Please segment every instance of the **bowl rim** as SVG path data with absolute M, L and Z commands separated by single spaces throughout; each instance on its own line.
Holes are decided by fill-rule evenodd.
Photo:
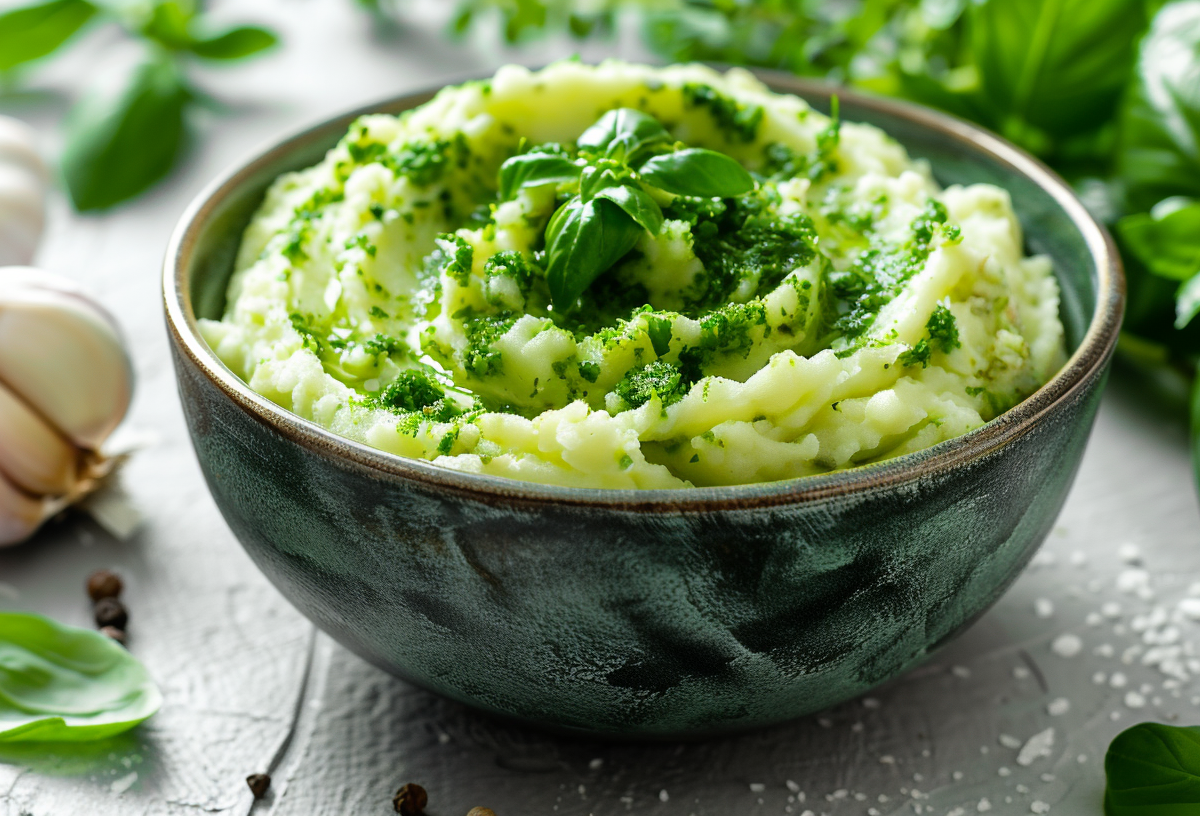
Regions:
M 305 448 L 378 478 L 399 479 L 490 504 L 597 506 L 636 512 L 742 509 L 827 500 L 854 494 L 868 494 L 936 476 L 995 453 L 1033 429 L 1042 418 L 1075 395 L 1102 372 L 1115 347 L 1124 308 L 1125 288 L 1121 262 L 1111 235 L 1090 214 L 1065 181 L 1038 159 L 985 129 L 936 110 L 778 71 L 757 70 L 752 72 L 773 91 L 794 94 L 811 103 L 837 96 L 841 100 L 939 132 L 971 153 L 981 153 L 1033 181 L 1054 199 L 1084 238 L 1098 277 L 1096 305 L 1080 344 L 1053 377 L 1025 400 L 978 428 L 925 449 L 849 469 L 770 482 L 691 488 L 629 489 L 565 487 L 460 471 L 380 450 L 339 435 L 293 413 L 257 394 L 217 357 L 200 334 L 191 301 L 190 266 L 202 228 L 220 205 L 261 169 L 360 116 L 378 112 L 395 113 L 429 101 L 440 89 L 481 77 L 474 76 L 391 97 L 300 127 L 256 150 L 211 181 L 188 205 L 171 235 L 164 258 L 163 293 L 167 329 L 177 352 L 246 414 Z

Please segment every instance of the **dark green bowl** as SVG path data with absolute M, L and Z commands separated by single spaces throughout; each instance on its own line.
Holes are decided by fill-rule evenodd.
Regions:
M 220 362 L 197 333 L 196 316 L 219 317 L 239 237 L 271 181 L 283 172 L 315 164 L 361 112 L 397 112 L 425 102 L 432 94 L 408 95 L 337 118 L 283 141 L 212 184 L 186 212 L 168 250 L 164 281 L 165 306 L 183 406 L 199 460 L 220 510 L 255 562 L 301 612 L 350 649 L 397 676 L 479 709 L 578 734 L 662 738 L 718 733 L 783 721 L 851 698 L 913 666 L 977 618 L 1012 582 L 1050 529 L 1073 479 L 1093 421 L 1121 318 L 1124 285 L 1112 242 L 1061 181 L 1037 161 L 988 133 L 928 110 L 838 90 L 843 118 L 881 125 L 917 156 L 929 158 L 941 183 L 990 182 L 1009 189 L 1032 251 L 1051 255 L 1062 289 L 1062 314 L 1072 355 L 1065 368 L 1029 399 L 976 431 L 918 453 L 835 474 L 747 486 L 648 491 L 559 488 L 461 473 L 382 452 L 335 435 L 262 399 Z M 831 88 L 780 75 L 764 75 L 770 85 L 827 108 Z

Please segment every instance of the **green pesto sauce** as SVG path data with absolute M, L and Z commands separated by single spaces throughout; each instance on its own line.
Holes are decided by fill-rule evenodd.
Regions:
M 800 152 L 782 144 L 767 144 L 752 171 L 755 190 L 732 198 L 669 197 L 661 205 L 665 232 L 672 228 L 699 264 L 699 273 L 665 300 L 651 292 L 643 267 L 654 264 L 636 247 L 594 281 L 569 309 L 554 309 L 547 286 L 546 246 L 541 240 L 524 250 L 504 249 L 481 259 L 475 246 L 460 234 L 440 233 L 417 273 L 418 291 L 392 294 L 375 281 L 370 284 L 388 302 L 371 307 L 370 317 L 383 326 L 402 319 L 428 321 L 413 334 L 355 326 L 339 312 L 322 322 L 300 311 L 291 315 L 292 325 L 330 374 L 366 395 L 358 403 L 402 416 L 401 431 L 414 434 L 428 420 L 453 424 L 438 450 L 449 454 L 462 426 L 485 409 L 531 416 L 580 398 L 595 407 L 637 408 L 657 398 L 665 408 L 681 399 L 716 368 L 734 366 L 764 344 L 809 355 L 827 347 L 845 356 L 864 346 L 876 318 L 941 243 L 960 239 L 942 204 L 931 198 L 901 244 L 875 233 L 875 225 L 889 207 L 885 197 L 865 203 L 832 186 L 820 208 L 821 219 L 859 250 L 848 265 L 836 266 L 824 255 L 814 218 L 784 207 L 778 186 L 796 178 L 818 183 L 838 171 L 839 126 L 836 118 L 818 137 L 814 151 Z M 430 194 L 396 210 L 373 203 L 368 210 L 372 221 L 414 224 L 422 210 L 434 208 L 450 227 L 480 230 L 487 241 L 496 235 L 497 163 L 529 148 L 516 138 L 495 156 L 478 155 L 464 137 L 408 141 L 395 148 L 373 140 L 366 126 L 356 124 L 343 141 L 350 161 L 336 168 L 342 185 L 355 167 L 378 163 Z M 565 386 L 556 390 L 539 378 L 527 394 L 504 391 L 509 373 L 499 342 L 525 314 L 543 320 L 541 331 L 568 332 L 580 351 L 553 363 L 553 374 Z M 765 113 L 761 107 L 742 104 L 705 85 L 684 85 L 684 105 L 707 115 L 725 142 L 746 145 L 757 140 Z M 325 189 L 295 208 L 282 253 L 297 266 L 308 258 L 314 241 L 313 219 L 344 193 Z M 901 366 L 928 366 L 935 351 L 948 352 L 960 345 L 954 316 L 939 305 L 927 325 L 927 336 L 898 359 Z M 485 309 L 442 304 L 445 279 L 466 287 L 482 266 Z M 444 312 L 461 327 L 464 343 L 448 342 L 432 322 Z M 773 320 L 767 298 L 782 287 L 794 288 L 795 299 Z M 364 229 L 344 245 L 375 260 L 379 249 Z M 574 144 L 540 145 L 537 150 L 574 160 L 579 154 Z M 558 184 L 553 204 L 558 206 L 580 191 L 578 182 Z M 697 322 L 700 330 L 685 339 L 674 331 L 680 315 Z M 604 362 L 612 357 L 627 360 L 616 373 Z

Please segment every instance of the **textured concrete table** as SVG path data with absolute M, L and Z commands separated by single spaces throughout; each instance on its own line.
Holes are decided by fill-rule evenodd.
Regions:
M 189 199 L 216 173 L 268 138 L 340 110 L 469 72 L 485 73 L 512 55 L 480 42 L 447 47 L 435 18 L 382 37 L 349 1 L 279 0 L 254 4 L 254 13 L 285 31 L 286 48 L 258 62 L 197 77 L 232 109 L 200 123 L 200 138 L 183 169 L 153 194 L 103 217 L 78 217 L 56 200 L 39 262 L 91 285 L 124 323 L 134 352 L 140 386 L 129 426 L 157 437 L 124 469 L 122 486 L 146 517 L 138 533 L 119 541 L 80 513 L 51 526 L 29 545 L 0 552 L 0 607 L 35 610 L 78 625 L 89 623 L 83 578 L 98 566 L 126 575 L 132 651 L 145 661 L 166 695 L 162 712 L 127 737 L 72 752 L 0 748 L 0 816 L 111 816 L 206 813 L 323 816 L 386 814 L 396 787 L 413 780 L 430 790 L 430 816 L 461 816 L 473 805 L 487 805 L 502 816 L 644 814 L 830 814 L 1100 814 L 1105 747 L 1119 730 L 1144 718 L 1200 724 L 1200 521 L 1180 415 L 1147 402 L 1147 390 L 1128 373 L 1114 376 L 1077 482 L 1057 527 L 1033 565 L 995 609 L 935 659 L 864 698 L 785 726 L 715 742 L 637 746 L 567 742 L 485 719 L 386 676 L 315 632 L 258 574 L 227 529 L 206 492 L 182 425 L 160 315 L 159 264 L 170 230 Z M 45 130 L 52 151 L 54 126 L 79 77 L 125 53 L 122 44 L 100 37 L 38 74 L 30 93 L 0 97 L 0 111 L 24 117 Z M 276 778 L 269 796 L 255 804 L 243 778 L 263 770 Z M 586 49 L 589 58 L 611 53 L 637 57 L 636 45 Z M 556 52 L 549 46 L 520 58 L 537 63 Z M 225 3 L 216 12 L 237 17 L 239 4 Z

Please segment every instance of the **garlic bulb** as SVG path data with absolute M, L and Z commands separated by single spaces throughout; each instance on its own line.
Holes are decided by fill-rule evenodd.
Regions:
M 38 152 L 35 132 L 21 121 L 0 115 L 0 267 L 30 263 L 44 227 L 46 195 L 49 173 Z
M 0 546 L 25 540 L 46 519 L 90 493 L 113 464 L 100 451 L 101 445 L 123 418 L 132 396 L 132 367 L 114 319 L 69 279 L 27 267 L 0 268 Z

